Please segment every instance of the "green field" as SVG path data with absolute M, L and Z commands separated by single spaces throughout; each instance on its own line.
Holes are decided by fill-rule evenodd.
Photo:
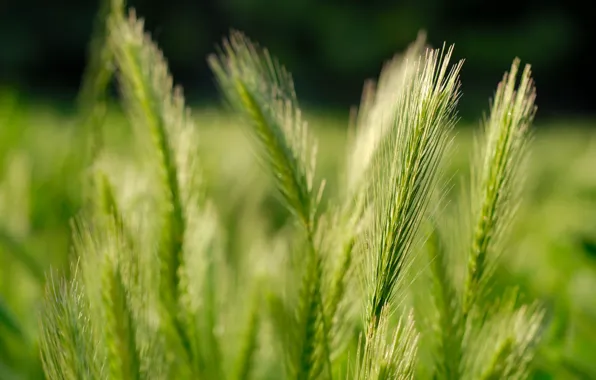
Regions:
M 459 122 L 460 62 L 452 62 L 451 49 L 428 49 L 424 34 L 382 69 L 376 85 L 366 87 L 357 112 L 317 112 L 300 109 L 292 78 L 276 60 L 238 31 L 208 61 L 226 106 L 188 108 L 181 89 L 175 88 L 165 59 L 133 12 L 126 18 L 122 1 L 106 1 L 91 44 L 90 59 L 77 106 L 59 107 L 53 101 L 34 103 L 9 91 L 0 91 L 0 379 L 281 379 L 436 379 L 596 379 L 596 295 L 596 122 L 561 120 L 534 124 L 536 92 L 530 67 L 515 59 L 497 88 L 481 123 Z M 118 88 L 117 98 L 109 98 L 107 88 L 112 80 Z
M 596 244 L 596 136 L 589 123 L 559 121 L 550 125 L 537 125 L 532 143 L 523 201 L 513 229 L 514 233 L 498 272 L 503 281 L 519 284 L 528 295 L 542 300 L 547 310 L 548 327 L 536 361 L 537 378 L 595 378 L 596 368 L 592 359 L 596 344 Z M 28 105 L 5 93 L 0 100 L 0 379 L 40 378 L 42 372 L 38 358 L 39 312 L 47 272 L 51 267 L 58 272 L 67 271 L 71 240 L 71 220 L 80 210 L 84 203 L 86 135 L 75 114 L 61 112 L 49 105 Z M 209 196 L 213 199 L 228 236 L 226 240 L 231 255 L 242 254 L 259 245 L 264 238 L 274 236 L 288 223 L 288 215 L 278 201 L 269 177 L 257 162 L 249 140 L 239 120 L 222 109 L 194 109 L 194 115 L 200 136 L 198 144 L 204 178 Z M 316 114 L 309 117 L 321 147 L 318 161 L 319 175 L 327 179 L 326 197 L 336 193 L 340 182 L 338 166 L 345 156 L 346 128 L 344 119 Z M 125 177 L 132 161 L 131 147 L 135 147 L 129 124 L 117 108 L 113 107 L 106 120 L 104 134 L 106 144 L 113 152 L 112 158 Z M 447 165 L 447 176 L 466 174 L 474 125 L 458 125 L 457 134 Z

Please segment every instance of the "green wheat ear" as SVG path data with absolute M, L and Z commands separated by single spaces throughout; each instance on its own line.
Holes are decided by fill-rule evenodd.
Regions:
M 97 344 L 98 340 L 93 324 L 88 302 L 85 296 L 83 287 L 76 268 L 73 270 L 75 278 L 71 281 L 58 281 L 51 277 L 49 277 L 44 304 L 40 318 L 41 330 L 40 344 L 41 356 L 45 374 L 51 379 L 83 379 L 94 380 L 106 377 L 102 346 Z
M 390 130 L 382 140 L 373 161 L 370 176 L 371 189 L 367 199 L 371 214 L 371 223 L 366 227 L 361 244 L 362 264 L 367 292 L 366 325 L 378 323 L 382 309 L 392 303 L 404 279 L 405 270 L 416 247 L 422 220 L 427 214 L 428 203 L 436 181 L 440 160 L 450 140 L 450 134 L 455 122 L 455 108 L 458 97 L 458 75 L 462 62 L 451 66 L 450 61 L 452 49 L 446 51 L 428 50 L 424 58 L 412 64 L 413 74 L 405 76 L 402 90 L 392 99 L 395 103 Z
M 494 269 L 496 259 L 502 250 L 507 230 L 510 225 L 520 198 L 519 193 L 523 177 L 519 176 L 527 152 L 530 128 L 536 109 L 534 102 L 536 96 L 529 65 L 525 67 L 518 86 L 516 82 L 520 62 L 516 59 L 512 64 L 510 72 L 505 74 L 504 79 L 499 85 L 493 101 L 489 118 L 484 123 L 484 135 L 476 146 L 479 154 L 472 162 L 477 164 L 472 169 L 472 204 L 476 207 L 473 211 L 473 234 L 464 293 L 464 315 L 468 312 L 473 304 L 484 291 Z
M 313 182 L 315 163 L 316 143 L 310 135 L 306 124 L 302 119 L 296 96 L 292 79 L 289 73 L 270 56 L 267 50 L 261 50 L 240 33 L 234 31 L 229 40 L 224 41 L 223 49 L 219 56 L 209 56 L 209 63 L 227 100 L 238 110 L 251 125 L 253 134 L 257 137 L 262 149 L 261 157 L 270 168 L 276 182 L 277 188 L 290 211 L 297 217 L 307 231 L 314 234 L 315 215 L 318 197 L 313 188 Z
M 214 378 L 221 378 L 225 373 L 223 349 L 218 332 L 224 308 L 221 303 L 228 296 L 223 290 L 228 286 L 227 269 L 221 259 L 224 255 L 219 246 L 219 223 L 216 213 L 205 195 L 199 167 L 197 129 L 186 105 L 180 88 L 174 87 L 165 59 L 157 47 L 143 31 L 143 24 L 132 15 L 129 22 L 114 23 L 111 38 L 114 49 L 126 106 L 132 121 L 137 123 L 138 137 L 150 148 L 148 152 L 159 174 L 158 185 L 163 214 L 159 245 L 161 326 L 171 348 L 175 346 L 181 355 L 170 355 L 174 363 L 172 376 L 188 376 Z
M 495 267 L 507 241 L 507 233 L 519 203 L 522 178 L 520 174 L 527 154 L 530 130 L 536 109 L 534 103 L 536 95 L 529 64 L 524 69 L 518 84 L 517 79 L 520 61 L 516 59 L 498 87 L 492 104 L 489 118 L 484 123 L 484 133 L 477 146 L 478 156 L 474 161 L 478 166 L 472 168 L 472 220 L 473 231 L 468 258 L 467 274 L 463 291 L 462 318 L 469 335 L 471 326 L 482 321 L 481 329 L 491 331 L 492 336 L 485 340 L 491 342 L 491 346 L 482 349 L 467 347 L 467 374 L 472 377 L 493 378 L 503 376 L 510 378 L 524 378 L 528 376 L 542 319 L 542 310 L 534 305 L 518 307 L 516 291 L 511 292 L 512 296 L 501 294 L 496 312 L 491 312 L 483 302 L 489 293 Z M 488 352 L 483 360 L 482 351 Z
M 352 134 L 349 138 L 345 171 L 343 181 L 344 185 L 332 222 L 331 231 L 327 232 L 329 243 L 336 253 L 330 278 L 330 294 L 326 302 L 327 317 L 330 319 L 332 347 L 339 352 L 347 340 L 345 330 L 351 327 L 345 323 L 347 319 L 344 314 L 355 309 L 354 305 L 360 302 L 357 291 L 351 293 L 357 285 L 354 274 L 357 268 L 353 259 L 355 248 L 366 219 L 366 199 L 370 186 L 369 182 L 372 163 L 379 150 L 379 146 L 391 128 L 396 104 L 395 99 L 403 90 L 408 77 L 414 74 L 414 64 L 424 54 L 425 34 L 421 32 L 416 41 L 402 54 L 397 56 L 384 66 L 376 85 L 371 82 L 366 83 L 360 107 L 352 122 Z
M 296 317 L 290 328 L 295 331 L 294 348 L 286 347 L 289 358 L 288 373 L 295 379 L 315 378 L 326 372 L 331 373 L 329 339 L 330 329 L 329 320 L 325 313 L 323 287 L 323 256 L 317 239 L 318 227 L 317 208 L 321 192 L 315 192 L 313 186 L 316 146 L 301 115 L 290 74 L 272 58 L 266 50 L 261 50 L 239 33 L 232 33 L 229 40 L 224 41 L 223 50 L 219 56 L 210 56 L 209 61 L 223 93 L 232 105 L 252 127 L 252 132 L 261 147 L 259 156 L 271 170 L 278 191 L 290 212 L 296 217 L 306 235 L 304 266 L 299 284 L 295 284 L 299 291 L 298 302 L 295 306 Z
M 135 259 L 130 236 L 124 225 L 108 181 L 104 178 L 102 185 L 102 193 L 104 197 L 100 201 L 104 208 L 93 210 L 90 216 L 80 219 L 75 227 L 74 248 L 81 259 L 82 278 L 85 282 L 86 290 L 85 295 L 89 299 L 92 314 L 98 316 L 94 321 L 102 339 L 100 342 L 105 346 L 105 351 L 110 378 L 115 379 L 139 379 L 142 375 L 141 366 L 142 360 L 137 335 L 141 306 L 134 301 L 134 288 L 138 280 L 137 270 L 133 270 L 131 264 Z
M 534 351 L 543 312 L 536 306 L 519 305 L 516 291 L 499 292 L 493 288 L 494 280 L 492 275 L 500 255 L 503 251 L 508 229 L 518 203 L 521 178 L 519 174 L 526 155 L 529 136 L 529 128 L 535 113 L 535 90 L 532 83 L 529 66 L 524 69 L 520 83 L 516 83 L 519 61 L 515 59 L 510 70 L 499 85 L 491 109 L 490 116 L 484 123 L 484 132 L 477 142 L 477 156 L 472 161 L 471 196 L 462 196 L 463 201 L 459 215 L 461 223 L 460 231 L 455 231 L 442 222 L 429 243 L 432 261 L 430 265 L 434 285 L 432 291 L 437 317 L 434 322 L 435 360 L 434 376 L 443 379 L 456 377 L 469 379 L 484 378 L 526 378 Z M 449 265 L 454 263 L 449 254 L 458 255 L 463 250 L 467 257 L 466 276 L 461 287 L 454 284 Z M 451 235 L 455 235 L 449 244 L 445 244 Z
M 166 211 L 162 253 L 163 277 L 163 296 L 172 307 L 178 298 L 178 271 L 182 263 L 181 245 L 184 239 L 184 231 L 186 223 L 182 201 L 178 170 L 173 143 L 172 117 L 169 113 L 175 104 L 184 100 L 172 97 L 172 80 L 169 75 L 165 61 L 161 53 L 144 34 L 143 25 L 132 16 L 128 22 L 114 23 L 111 36 L 122 85 L 128 108 L 134 120 L 141 120 L 143 129 L 153 140 L 155 155 L 159 161 L 160 185 L 168 206 Z
M 153 156 L 156 160 L 159 176 L 159 184 L 164 203 L 163 223 L 159 261 L 161 266 L 160 283 L 160 292 L 166 317 L 170 322 L 177 338 L 186 353 L 188 363 L 194 360 L 189 336 L 177 311 L 182 289 L 180 275 L 184 266 L 183 244 L 187 222 L 187 217 L 182 197 L 180 166 L 177 161 L 176 139 L 183 132 L 189 118 L 184 108 L 184 102 L 180 92 L 173 90 L 172 83 L 164 58 L 159 50 L 144 33 L 143 24 L 132 15 L 128 21 L 113 22 L 110 36 L 115 58 L 120 75 L 121 85 L 132 120 L 137 121 L 139 134 L 145 138 L 150 137 L 153 143 Z

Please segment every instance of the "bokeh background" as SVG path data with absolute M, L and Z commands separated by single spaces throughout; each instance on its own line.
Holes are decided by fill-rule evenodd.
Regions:
M 163 49 L 176 79 L 195 103 L 212 102 L 216 92 L 205 58 L 232 28 L 241 30 L 274 52 L 294 74 L 299 94 L 304 102 L 316 107 L 344 109 L 359 102 L 363 80 L 376 76 L 383 62 L 402 49 L 415 38 L 419 30 L 425 30 L 431 43 L 438 47 L 444 42 L 456 44 L 456 57 L 465 57 L 466 63 L 462 74 L 464 97 L 461 104 L 462 116 L 473 119 L 478 117 L 478 109 L 485 108 L 496 83 L 515 56 L 532 64 L 539 89 L 540 117 L 577 117 L 595 113 L 596 96 L 593 71 L 594 21 L 590 3 L 573 1 L 505 0 L 494 2 L 467 0 L 419 0 L 397 1 L 361 0 L 338 1 L 296 0 L 134 0 L 129 2 L 146 20 L 148 28 Z M 87 47 L 99 1 L 77 0 L 48 1 L 44 0 L 1 0 L 0 9 L 0 85 L 9 86 L 32 96 L 68 102 L 76 93 L 85 63 Z
M 377 76 L 384 62 L 404 49 L 424 29 L 432 45 L 455 44 L 455 58 L 465 58 L 456 149 L 448 164 L 448 176 L 466 174 L 473 130 L 487 108 L 496 85 L 515 57 L 532 64 L 538 91 L 538 114 L 530 164 L 526 173 L 525 201 L 520 208 L 511 245 L 499 271 L 502 281 L 517 284 L 531 297 L 541 299 L 548 311 L 548 323 L 533 377 L 543 379 L 596 379 L 596 197 L 596 84 L 592 56 L 596 28 L 590 2 L 530 0 L 487 2 L 469 0 L 345 1 L 285 0 L 132 0 L 128 4 L 136 9 L 168 59 L 175 81 L 183 86 L 201 131 L 201 144 L 205 181 L 230 235 L 230 251 L 241 254 L 254 238 L 281 229 L 287 219 L 240 131 L 238 121 L 223 108 L 206 60 L 230 29 L 239 29 L 274 53 L 294 75 L 299 98 L 320 141 L 319 170 L 328 181 L 327 195 L 336 192 L 350 107 L 358 105 L 364 81 Z M 85 154 L 86 134 L 77 115 L 76 99 L 86 63 L 88 44 L 100 2 L 83 0 L 0 0 L 0 379 L 43 379 L 38 353 L 38 312 L 48 269 L 67 272 L 71 242 L 70 224 L 84 203 Z M 106 143 L 126 168 L 131 140 L 130 126 L 118 106 L 117 85 L 111 85 L 112 101 L 104 123 Z

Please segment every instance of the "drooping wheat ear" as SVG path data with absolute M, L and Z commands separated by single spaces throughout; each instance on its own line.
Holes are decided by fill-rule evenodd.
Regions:
M 113 53 L 108 41 L 108 28 L 111 20 L 124 18 L 125 0 L 102 0 L 95 24 L 91 40 L 89 44 L 88 61 L 84 74 L 78 100 L 82 115 L 83 122 L 89 132 L 90 143 L 89 160 L 94 161 L 102 144 L 101 133 L 101 126 L 106 109 L 106 102 L 107 88 L 112 78 L 114 70 Z
M 51 276 L 48 281 L 44 303 L 40 317 L 40 340 L 41 358 L 46 376 L 50 379 L 85 379 L 92 380 L 106 377 L 104 354 L 101 350 L 102 346 L 97 344 L 98 340 L 91 322 L 92 316 L 89 311 L 89 306 L 83 290 L 83 285 L 78 277 L 76 267 L 73 271 L 75 278 L 69 282 L 63 281 L 58 283 Z
M 157 158 L 157 164 L 160 177 L 159 185 L 165 202 L 163 234 L 161 238 L 160 261 L 161 268 L 160 283 L 160 293 L 166 311 L 190 360 L 192 356 L 189 339 L 178 315 L 178 303 L 180 296 L 180 273 L 183 266 L 183 242 L 185 237 L 186 219 L 180 181 L 182 177 L 177 160 L 176 140 L 186 128 L 190 118 L 184 107 L 184 101 L 180 91 L 175 91 L 164 58 L 159 50 L 144 33 L 142 24 L 132 13 L 128 21 L 113 22 L 111 29 L 111 44 L 113 48 L 123 91 L 132 120 L 140 120 L 140 136 L 151 136 L 154 154 Z
M 189 110 L 185 105 L 181 89 L 173 86 L 166 62 L 161 52 L 143 32 L 143 24 L 131 14 L 128 22 L 114 23 L 111 38 L 120 75 L 123 91 L 132 120 L 137 122 L 139 138 L 150 137 L 152 141 L 150 154 L 156 159 L 155 164 L 160 177 L 158 181 L 162 200 L 165 207 L 159 253 L 162 326 L 164 333 L 170 338 L 175 338 L 185 354 L 184 358 L 176 357 L 172 376 L 221 377 L 223 373 L 219 344 L 216 334 L 219 309 L 216 276 L 218 268 L 217 250 L 213 248 L 213 229 L 217 227 L 215 216 L 207 206 L 208 202 L 204 196 L 198 168 L 196 128 Z
M 427 206 L 437 175 L 440 159 L 450 139 L 450 133 L 456 120 L 455 109 L 459 94 L 458 89 L 459 85 L 458 76 L 461 66 L 461 62 L 450 67 L 452 48 L 446 50 L 428 50 L 424 58 L 416 62 L 412 62 L 414 74 L 405 76 L 403 80 L 403 90 L 393 99 L 395 103 L 390 130 L 382 140 L 372 163 L 370 182 L 373 186 L 368 199 L 372 219 L 364 234 L 362 242 L 364 276 L 367 292 L 366 325 L 377 325 L 382 309 L 394 299 L 410 255 L 415 247 L 420 224 L 427 212 Z
M 325 315 L 322 287 L 323 258 L 316 240 L 317 226 L 317 206 L 320 196 L 313 188 L 316 146 L 301 115 L 297 102 L 292 79 L 288 72 L 272 58 L 266 50 L 261 50 L 240 33 L 235 32 L 223 44 L 223 51 L 217 56 L 210 56 L 209 61 L 223 93 L 235 109 L 249 122 L 261 148 L 259 157 L 270 167 L 277 189 L 290 212 L 294 215 L 304 229 L 307 241 L 305 262 L 296 314 L 298 320 L 292 325 L 296 330 L 294 346 L 298 349 L 291 353 L 288 369 L 291 376 L 298 379 L 315 378 L 323 371 L 331 371 L 328 340 L 329 331 L 328 320 Z
M 316 143 L 310 135 L 306 124 L 302 119 L 298 106 L 292 79 L 289 73 L 270 56 L 267 50 L 261 50 L 239 32 L 233 32 L 228 40 L 223 42 L 223 50 L 219 56 L 213 55 L 208 59 L 226 99 L 251 123 L 253 132 L 262 147 L 262 157 L 272 172 L 278 189 L 289 210 L 297 217 L 308 233 L 314 235 L 316 218 L 317 197 L 313 189 L 313 182 L 316 152 Z
M 388 336 L 390 320 L 389 315 L 390 306 L 386 306 L 380 313 L 377 326 L 369 325 L 363 347 L 359 345 L 356 368 L 352 378 L 359 380 L 383 380 L 396 379 L 405 380 L 414 378 L 416 364 L 418 341 L 418 334 L 416 330 L 412 312 L 401 318 L 391 337 Z
M 175 160 L 175 151 L 172 145 L 173 135 L 171 128 L 174 121 L 169 113 L 174 103 L 182 100 L 172 96 L 172 81 L 162 54 L 144 33 L 143 24 L 132 15 L 127 22 L 114 23 L 111 36 L 120 75 L 122 87 L 129 109 L 134 119 L 141 120 L 145 131 L 152 137 L 156 154 L 159 159 L 160 185 L 167 203 L 161 260 L 163 267 L 163 296 L 168 299 L 167 304 L 173 306 L 177 300 L 178 290 L 178 272 L 182 262 L 181 252 L 185 226 L 185 218 L 178 176 L 178 170 Z
M 491 274 L 497 257 L 519 200 L 518 192 L 522 178 L 518 175 L 526 154 L 529 137 L 529 129 L 535 115 L 535 89 L 530 74 L 530 66 L 526 65 L 518 86 L 516 80 L 520 62 L 517 58 L 512 64 L 510 72 L 505 74 L 503 81 L 499 84 L 493 101 L 489 118 L 484 124 L 484 135 L 477 145 L 480 154 L 474 162 L 479 162 L 482 166 L 472 167 L 472 203 L 476 208 L 473 214 L 473 227 L 471 248 L 469 254 L 467 275 L 464 291 L 463 314 L 467 314 L 478 297 Z

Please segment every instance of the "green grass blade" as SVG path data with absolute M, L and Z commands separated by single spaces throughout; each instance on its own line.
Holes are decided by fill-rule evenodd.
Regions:
M 291 354 L 290 375 L 297 379 L 315 378 L 324 370 L 330 371 L 329 328 L 322 291 L 322 259 L 320 249 L 315 242 L 317 227 L 316 211 L 319 197 L 313 190 L 315 155 L 314 141 L 309 135 L 306 124 L 302 121 L 290 75 L 264 50 L 259 49 L 239 33 L 233 33 L 230 39 L 224 42 L 223 52 L 218 56 L 212 56 L 209 61 L 224 94 L 230 103 L 248 120 L 261 147 L 260 157 L 268 164 L 278 191 L 290 212 L 294 215 L 305 231 L 307 243 L 304 269 L 297 308 L 296 345 L 297 350 Z
M 0 296 L 0 328 L 3 328 L 4 330 L 16 335 L 16 336 L 23 337 L 23 330 L 16 316 L 9 308 Z
M 1 228 L 0 229 L 0 246 L 3 246 L 8 253 L 11 254 L 14 259 L 25 267 L 30 273 L 39 283 L 43 283 L 44 277 L 44 272 L 41 265 L 34 256 L 33 253 L 26 249 L 26 247 L 13 237 L 11 236 L 9 232 Z
M 159 169 L 163 191 L 169 208 L 165 218 L 166 225 L 164 229 L 162 261 L 163 267 L 164 297 L 169 298 L 168 305 L 173 306 L 178 298 L 178 272 L 182 262 L 181 253 L 184 236 L 185 220 L 182 203 L 171 133 L 168 129 L 168 116 L 166 112 L 167 103 L 171 103 L 172 84 L 165 61 L 157 48 L 143 33 L 143 24 L 132 17 L 129 22 L 123 22 L 114 27 L 112 37 L 118 67 L 121 72 L 121 82 L 131 113 L 142 120 L 147 131 L 152 137 L 156 154 L 159 158 Z
M 248 380 L 252 378 L 253 370 L 256 353 L 258 349 L 258 339 L 261 326 L 261 314 L 259 308 L 259 300 L 257 296 L 253 302 L 252 309 L 249 314 L 248 322 L 242 340 L 242 344 L 235 368 L 233 379 L 240 380 Z

